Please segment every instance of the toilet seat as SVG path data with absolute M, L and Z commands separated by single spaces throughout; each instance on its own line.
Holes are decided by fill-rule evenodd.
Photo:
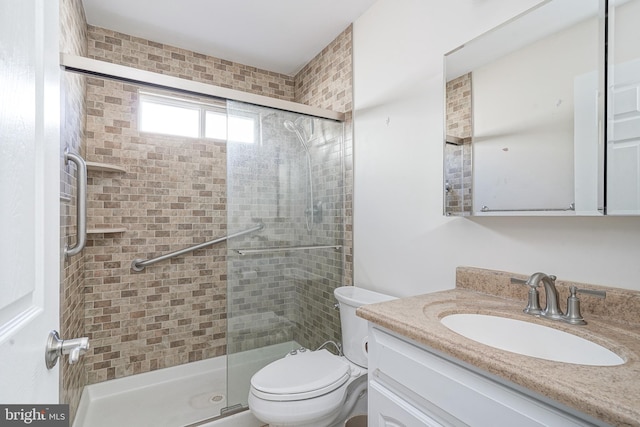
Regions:
M 291 401 L 309 399 L 329 393 L 339 388 L 347 382 L 351 375 L 351 366 L 340 357 L 332 354 L 326 350 L 309 351 L 277 360 L 257 372 L 251 379 L 251 393 L 261 399 L 271 401 Z

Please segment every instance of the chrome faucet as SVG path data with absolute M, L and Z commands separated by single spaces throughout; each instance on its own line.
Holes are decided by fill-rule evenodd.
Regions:
M 556 276 L 546 274 L 541 272 L 536 272 L 527 280 L 527 284 L 532 287 L 537 287 L 541 281 L 544 287 L 546 299 L 546 304 L 545 309 L 540 312 L 540 315 L 549 319 L 558 320 L 562 318 L 564 314 L 559 307 L 558 300 L 558 293 L 555 284 Z
M 567 300 L 567 314 L 565 315 L 559 307 L 558 298 L 558 293 L 555 284 L 556 276 L 546 274 L 541 272 L 537 272 L 532 275 L 526 280 L 511 278 L 511 283 L 518 284 L 523 284 L 530 287 L 528 295 L 528 302 L 526 307 L 523 311 L 528 314 L 537 315 L 554 320 L 560 320 L 572 324 L 580 325 L 586 324 L 580 312 L 580 301 L 576 296 L 577 293 L 583 293 L 592 295 L 601 298 L 606 298 L 606 291 L 583 289 L 579 289 L 574 286 L 570 286 L 570 295 Z M 540 309 L 538 288 L 540 285 L 541 281 L 545 290 L 546 300 L 546 305 L 544 310 Z

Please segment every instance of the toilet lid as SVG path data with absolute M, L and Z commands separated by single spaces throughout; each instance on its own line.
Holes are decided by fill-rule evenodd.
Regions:
M 252 392 L 261 398 L 268 400 L 295 400 L 312 398 L 333 391 L 345 383 L 350 375 L 350 365 L 340 357 L 336 356 L 325 350 L 309 351 L 277 360 L 258 371 L 251 379 Z

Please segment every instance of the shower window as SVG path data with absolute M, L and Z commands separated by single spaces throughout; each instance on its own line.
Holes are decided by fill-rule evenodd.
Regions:
M 203 138 L 244 143 L 251 143 L 255 142 L 259 133 L 259 117 L 252 113 L 228 115 L 224 103 L 217 104 L 207 103 L 192 99 L 139 91 L 139 116 L 138 125 L 141 132 L 154 133 L 194 138 Z
M 205 137 L 210 139 L 225 140 L 227 139 L 227 116 L 226 112 L 206 111 L 205 114 Z
M 228 115 L 225 113 L 214 111 L 205 111 L 205 138 L 210 138 L 214 139 L 225 140 L 242 143 L 255 143 L 259 130 L 259 117 L 255 115 L 249 114 L 247 116 L 241 115 Z
M 145 132 L 196 138 L 200 137 L 201 119 L 201 106 L 194 102 L 190 102 L 173 97 L 157 95 L 144 92 L 139 92 L 139 117 L 138 124 L 140 132 Z

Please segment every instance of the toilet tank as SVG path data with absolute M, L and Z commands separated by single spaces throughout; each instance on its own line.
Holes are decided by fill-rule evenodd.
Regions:
M 392 300 L 397 298 L 391 296 L 353 286 L 345 286 L 334 289 L 334 294 L 339 304 L 342 333 L 342 349 L 345 357 L 352 362 L 358 365 L 366 368 L 368 365 L 368 322 L 356 316 L 356 309 L 363 305 L 387 301 Z

